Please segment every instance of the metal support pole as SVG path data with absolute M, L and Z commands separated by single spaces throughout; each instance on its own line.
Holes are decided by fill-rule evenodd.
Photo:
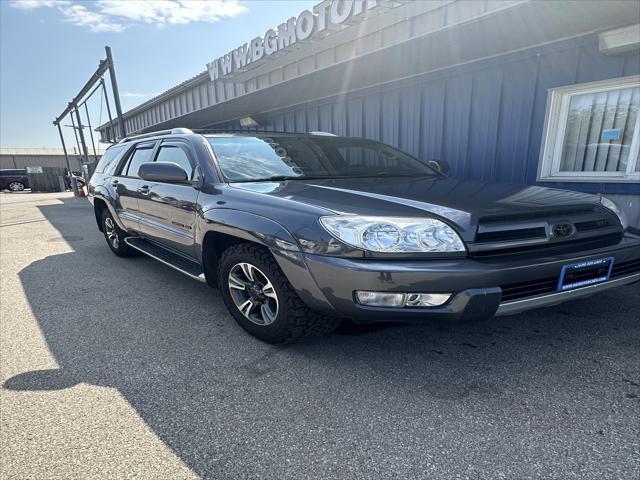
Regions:
M 116 110 L 117 117 L 120 133 L 121 138 L 125 138 L 126 134 L 125 124 L 123 118 L 116 75 L 111 49 L 111 47 L 107 46 L 105 48 L 107 58 L 111 82 Z
M 69 180 L 71 188 L 74 192 L 74 196 L 77 197 L 79 196 L 79 186 L 76 177 L 73 173 L 74 172 L 69 172 Z
M 108 69 L 107 60 L 101 60 L 97 69 L 90 79 L 72 101 L 68 103 L 68 105 L 65 109 L 54 121 L 54 125 L 61 122 L 64 117 L 78 107 L 80 101 L 84 98 L 91 88 L 104 74 Z
M 110 141 L 112 137 L 113 139 L 113 143 L 117 142 L 117 135 L 115 134 L 113 121 L 111 113 L 109 101 L 104 79 L 101 78 L 101 84 L 103 89 L 109 122 L 108 138 Z M 113 137 L 112 136 L 113 133 Z
M 98 160 L 93 135 L 93 131 L 91 126 L 89 114 L 88 109 L 86 102 L 84 104 L 87 119 L 92 146 L 94 157 L 94 161 L 97 162 Z
M 60 124 L 58 122 L 57 126 L 59 133 L 60 138 L 68 169 L 68 172 L 71 172 L 70 162 L 69 159 L 62 131 Z
M 72 112 L 70 116 L 72 123 L 72 128 L 73 128 L 76 141 L 76 143 L 78 151 L 78 155 L 81 155 L 81 149 L 78 137 L 77 130 L 77 129 L 74 118 Z
M 82 154 L 86 163 L 90 162 L 89 161 L 88 156 L 88 149 L 85 140 L 83 129 L 84 128 L 81 122 L 79 111 L 76 109 L 75 111 L 76 117 L 78 124 L 78 132 L 82 147 Z
M 81 106 L 87 103 L 88 101 L 92 96 L 100 87 L 100 86 L 98 83 L 91 92 L 87 94 L 86 98 L 80 103 L 79 102 L 78 106 Z
M 74 196 L 78 196 L 79 194 L 78 186 L 73 173 L 70 168 L 68 173 L 70 181 L 70 185 L 74 193 Z M 72 122 L 72 126 L 76 140 L 78 151 L 80 151 L 80 147 L 78 139 L 77 130 L 73 116 L 73 114 L 71 111 L 70 116 Z

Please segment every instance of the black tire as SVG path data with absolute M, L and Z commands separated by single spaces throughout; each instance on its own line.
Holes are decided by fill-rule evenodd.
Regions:
M 102 223 L 104 236 L 111 251 L 119 257 L 129 257 L 138 255 L 138 251 L 132 248 L 124 242 L 125 234 L 118 226 L 110 212 L 107 208 L 104 208 L 102 212 Z
M 24 183 L 18 181 L 14 181 L 9 183 L 8 188 L 10 191 L 15 192 L 24 191 L 25 187 Z
M 218 263 L 218 284 L 225 304 L 234 318 L 242 328 L 252 335 L 265 342 L 275 344 L 295 342 L 311 336 L 318 336 L 328 334 L 335 330 L 339 323 L 339 319 L 322 315 L 312 310 L 300 299 L 268 249 L 254 244 L 246 243 L 241 243 L 232 246 L 224 251 Z M 241 264 L 250 264 L 256 268 L 258 273 L 254 276 L 270 282 L 277 297 L 277 311 L 271 324 L 258 324 L 248 318 L 241 312 L 234 299 L 230 285 L 230 273 Z M 241 292 L 248 291 L 240 288 Z

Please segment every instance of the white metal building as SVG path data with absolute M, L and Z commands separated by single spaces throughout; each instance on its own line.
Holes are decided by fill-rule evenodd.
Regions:
M 59 148 L 0 148 L 0 169 L 20 169 L 29 166 L 56 167 L 68 168 L 63 149 Z M 82 171 L 82 156 L 75 147 L 68 151 L 70 167 L 72 171 Z M 99 159 L 103 152 L 98 150 L 97 157 Z M 90 160 L 94 161 L 94 155 L 89 155 Z

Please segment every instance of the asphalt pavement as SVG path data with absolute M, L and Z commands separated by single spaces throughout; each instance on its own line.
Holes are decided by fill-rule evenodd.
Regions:
M 226 311 L 218 292 L 145 257 L 122 259 L 112 255 L 96 225 L 90 203 L 67 194 L 25 194 L 0 193 L 0 423 L 0 479 L 142 478 L 281 479 L 636 479 L 640 478 L 640 283 L 555 307 L 470 325 L 403 325 L 357 328 L 346 326 L 332 336 L 284 347 L 266 345 L 246 334 Z

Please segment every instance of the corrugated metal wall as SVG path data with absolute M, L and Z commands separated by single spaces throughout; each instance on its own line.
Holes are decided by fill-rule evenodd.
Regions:
M 318 102 L 314 102 L 260 116 L 267 130 L 290 131 L 325 131 L 337 134 L 376 139 L 396 146 L 422 159 L 441 159 L 450 162 L 452 176 L 533 184 L 536 180 L 548 89 L 561 86 L 640 74 L 640 58 L 636 55 L 605 56 L 599 52 L 597 35 L 590 35 L 474 63 Z M 601 193 L 640 193 L 638 184 L 554 183 L 549 186 Z M 215 126 L 223 129 L 240 128 L 237 120 Z
M 515 7 L 528 0 L 501 0 L 497 1 L 477 0 L 404 0 L 392 2 L 379 2 L 378 7 L 370 11 L 368 20 L 353 28 L 349 27 L 325 31 L 324 34 L 290 46 L 286 55 L 265 56 L 261 61 L 255 63 L 256 70 L 260 72 L 243 75 L 236 73 L 224 82 L 211 82 L 207 72 L 196 76 L 166 92 L 161 97 L 133 109 L 125 114 L 125 124 L 127 132 L 134 133 L 175 118 L 240 97 L 248 93 L 269 88 L 282 82 L 303 76 L 311 71 L 323 69 L 376 49 L 401 43 L 411 38 L 446 29 L 458 24 L 511 7 Z M 103 140 L 113 133 L 105 123 L 100 127 Z M 249 72 L 255 71 L 253 64 L 248 65 Z M 276 61 L 279 56 L 285 60 Z
M 23 168 L 27 166 L 60 167 L 67 167 L 66 161 L 64 156 L 56 155 L 0 155 L 0 169 L 4 169 Z M 78 156 L 69 155 L 69 160 L 72 170 L 77 171 L 82 171 L 82 157 Z M 93 155 L 91 155 L 89 159 L 93 160 Z

